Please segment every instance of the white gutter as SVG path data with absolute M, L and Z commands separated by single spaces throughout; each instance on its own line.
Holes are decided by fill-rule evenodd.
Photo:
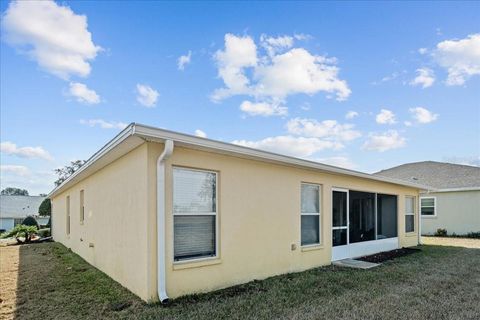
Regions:
M 166 140 L 165 143 L 164 150 L 157 160 L 157 291 L 159 300 L 163 303 L 169 300 L 166 290 L 165 257 L 166 253 L 165 244 L 165 161 L 173 154 L 174 144 L 172 140 Z

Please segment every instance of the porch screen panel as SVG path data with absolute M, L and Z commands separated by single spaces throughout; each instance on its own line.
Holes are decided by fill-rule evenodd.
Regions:
M 349 242 L 352 243 L 366 241 L 375 240 L 375 194 L 371 193 L 355 191 L 349 191 Z
M 397 237 L 397 196 L 381 194 L 377 194 L 377 239 L 379 240 L 388 238 Z

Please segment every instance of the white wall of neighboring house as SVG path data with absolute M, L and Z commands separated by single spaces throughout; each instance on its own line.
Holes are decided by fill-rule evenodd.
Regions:
M 458 235 L 463 235 L 472 232 L 480 232 L 480 190 L 473 191 L 439 192 L 436 193 L 422 194 L 421 197 L 435 197 L 435 216 L 422 216 L 422 227 L 421 231 L 423 235 L 433 235 L 439 228 L 447 230 L 448 234 L 456 233 Z
M 0 218 L 0 230 L 7 230 L 5 231 L 11 230 L 14 226 L 14 219 L 12 218 Z

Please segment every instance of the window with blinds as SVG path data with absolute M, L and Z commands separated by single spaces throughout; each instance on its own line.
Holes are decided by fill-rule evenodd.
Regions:
M 320 243 L 320 185 L 308 184 L 303 183 L 301 186 L 301 245 L 312 245 Z
M 415 197 L 406 196 L 405 199 L 406 200 L 405 205 L 405 232 L 414 232 L 415 230 Z
M 216 256 L 217 205 L 217 173 L 215 172 L 182 168 L 173 168 L 173 204 L 174 226 L 174 260 L 178 261 Z

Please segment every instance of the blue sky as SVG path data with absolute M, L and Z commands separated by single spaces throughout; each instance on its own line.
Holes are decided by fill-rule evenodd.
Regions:
M 76 159 L 86 159 L 116 134 L 124 124 L 137 122 L 192 134 L 206 134 L 208 138 L 241 144 L 369 172 L 409 162 L 428 160 L 447 161 L 480 165 L 480 4 L 476 2 L 403 3 L 353 2 L 330 3 L 324 2 L 193 3 L 80 1 L 21 3 L 2 1 L 0 5 L 2 16 L 2 32 L 0 74 L 2 188 L 9 186 L 26 188 L 33 194 L 51 191 L 55 177 L 52 170 Z

